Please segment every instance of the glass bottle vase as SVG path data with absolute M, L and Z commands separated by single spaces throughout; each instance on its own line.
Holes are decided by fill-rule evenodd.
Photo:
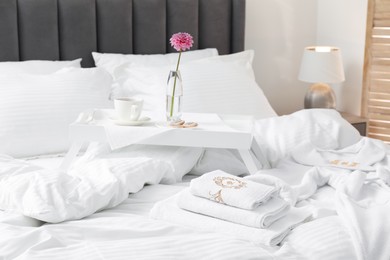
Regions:
M 171 122 L 175 122 L 181 120 L 182 110 L 181 112 L 182 106 L 183 88 L 182 81 L 180 73 L 180 71 L 170 71 L 169 74 L 167 83 L 166 96 L 166 113 L 167 121 Z

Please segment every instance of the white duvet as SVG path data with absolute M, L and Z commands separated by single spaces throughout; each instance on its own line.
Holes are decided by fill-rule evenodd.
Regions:
M 201 149 L 188 148 L 131 146 L 109 154 L 106 149 L 90 149 L 85 157 L 66 174 L 55 170 L 50 170 L 25 161 L 14 160 L 6 156 L 0 156 L 0 209 L 0 253 L 0 259 L 323 259 L 390 259 L 387 243 L 390 236 L 390 228 L 384 221 L 390 214 L 388 206 L 390 200 L 388 181 L 387 156 L 371 165 L 374 169 L 368 178 L 362 169 L 354 176 L 349 169 L 317 167 L 313 168 L 307 160 L 299 162 L 298 157 L 307 159 L 297 147 L 306 147 L 305 152 L 311 152 L 307 147 L 312 144 L 312 151 L 328 151 L 339 150 L 362 141 L 354 129 L 343 122 L 334 110 L 313 110 L 278 118 L 255 121 L 255 138 L 260 143 L 263 154 L 277 168 L 262 171 L 248 178 L 280 188 L 280 195 L 293 205 L 311 210 L 315 219 L 297 227 L 277 246 L 256 245 L 245 240 L 218 233 L 210 233 L 148 218 L 149 212 L 155 203 L 172 196 L 186 187 L 187 183 L 175 184 L 198 163 L 199 158 L 207 159 Z M 336 182 L 331 181 L 330 176 L 336 176 Z M 351 179 L 357 185 L 347 185 Z M 288 132 L 281 126 L 289 125 Z M 326 134 L 321 135 L 321 129 L 326 129 Z M 58 224 L 44 224 L 51 221 Z M 309 127 L 301 131 L 303 125 Z
M 142 189 L 145 184 L 174 183 L 193 167 L 201 153 L 201 149 L 195 148 L 157 147 L 138 146 L 126 149 L 111 155 L 100 155 L 88 153 L 85 157 L 94 157 L 93 161 L 88 159 L 78 164 L 66 173 L 56 170 L 43 168 L 22 160 L 15 160 L 6 156 L 0 157 L 0 208 L 12 212 L 16 212 L 45 222 L 56 223 L 67 220 L 78 219 L 91 215 L 97 211 L 116 206 L 125 200 L 129 193 L 135 193 Z

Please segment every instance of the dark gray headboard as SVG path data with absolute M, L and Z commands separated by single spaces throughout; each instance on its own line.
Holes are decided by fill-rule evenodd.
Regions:
M 39 59 L 44 60 L 68 60 L 83 57 L 83 67 L 94 66 L 91 52 L 148 54 L 165 53 L 174 51 L 169 45 L 168 40 L 173 33 L 180 32 L 188 32 L 194 36 L 194 49 L 213 47 L 217 48 L 220 54 L 232 53 L 244 50 L 245 0 L 0 0 L 0 61 L 13 61 Z

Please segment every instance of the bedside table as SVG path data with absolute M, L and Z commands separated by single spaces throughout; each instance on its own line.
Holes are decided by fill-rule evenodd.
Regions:
M 359 116 L 354 115 L 344 112 L 340 112 L 340 113 L 342 117 L 356 128 L 362 136 L 366 136 L 367 126 L 367 119 Z

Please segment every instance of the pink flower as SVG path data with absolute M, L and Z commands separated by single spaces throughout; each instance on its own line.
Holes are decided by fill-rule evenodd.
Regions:
M 187 48 L 188 50 L 192 47 L 193 43 L 193 37 L 188 33 L 179 32 L 172 35 L 172 36 L 170 39 L 171 46 L 177 51 L 185 51 Z
M 177 77 L 177 73 L 179 69 L 179 66 L 182 52 L 188 49 L 188 50 L 192 47 L 193 43 L 193 37 L 188 33 L 183 32 L 179 32 L 172 35 L 170 39 L 171 46 L 177 51 L 179 52 L 178 59 L 175 72 L 176 70 L 172 92 L 172 96 L 170 102 L 170 111 L 169 115 L 171 119 L 173 115 L 174 102 L 176 85 Z

